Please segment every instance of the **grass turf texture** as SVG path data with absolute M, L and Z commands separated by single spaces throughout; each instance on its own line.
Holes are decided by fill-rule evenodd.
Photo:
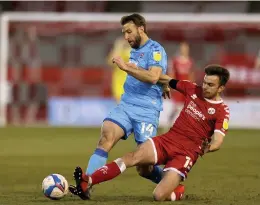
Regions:
M 231 130 L 226 138 L 222 149 L 215 153 L 211 153 L 198 160 L 197 164 L 193 168 L 184 184 L 186 185 L 186 195 L 184 200 L 177 202 L 153 202 L 152 194 L 155 184 L 138 176 L 134 168 L 129 169 L 123 174 L 114 180 L 97 185 L 91 201 L 81 201 L 79 198 L 69 195 L 59 201 L 51 201 L 44 196 L 41 190 L 41 181 L 48 175 L 52 173 L 59 173 L 66 177 L 69 183 L 73 183 L 73 179 L 72 174 L 75 166 L 79 165 L 85 168 L 89 157 L 92 153 L 99 137 L 99 129 L 75 128 L 15 128 L 9 127 L 0 129 L 0 205 L 47 205 L 58 204 L 62 205 L 85 204 L 89 205 L 94 204 L 107 205 L 122 204 L 141 205 L 156 204 L 199 205 L 209 204 L 216 205 L 246 205 L 260 204 L 260 139 L 259 130 Z M 135 144 L 133 138 L 126 141 L 120 141 L 110 154 L 108 159 L 112 160 L 135 148 Z

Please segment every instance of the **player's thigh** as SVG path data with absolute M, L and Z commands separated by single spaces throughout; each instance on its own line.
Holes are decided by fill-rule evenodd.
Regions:
M 154 146 L 152 142 L 152 141 L 149 140 L 139 145 L 135 151 L 133 152 L 128 153 L 124 156 L 122 158 L 127 168 L 128 167 L 145 165 L 152 165 L 156 163 L 156 157 L 158 156 L 155 156 Z
M 115 124 L 123 130 L 124 134 L 125 135 L 121 136 L 119 137 L 126 140 L 133 131 L 133 127 L 132 122 L 125 110 L 125 106 L 121 105 L 123 104 L 118 104 L 108 115 L 104 120 L 104 122 L 109 121 Z M 102 128 L 102 130 L 106 131 L 108 130 L 110 133 L 110 129 L 108 125 L 108 129 Z
M 180 149 L 179 153 L 176 153 L 173 157 L 172 155 L 172 160 L 168 161 L 165 166 L 164 169 L 164 171 L 171 171 L 175 172 L 180 176 L 182 180 L 184 180 L 186 179 L 189 172 L 196 162 L 198 155 L 194 153 L 194 154 L 185 153 L 183 150 L 183 153 Z
M 107 120 L 103 122 L 101 129 L 101 135 L 100 139 L 98 143 L 98 147 L 103 149 L 107 151 L 109 151 L 124 135 L 124 130 L 117 124 L 111 121 Z
M 169 200 L 171 194 L 174 190 L 179 184 L 181 181 L 181 177 L 177 172 L 170 170 L 169 170 L 165 172 L 163 177 L 159 184 L 156 187 L 153 193 L 153 196 L 156 201 L 160 201 Z
M 119 104 L 117 107 L 112 110 L 104 120 L 102 125 L 101 132 L 101 137 L 98 146 L 108 151 L 122 138 L 123 139 L 127 139 L 127 138 L 132 132 L 133 131 L 132 124 L 129 118 L 122 108 L 121 108 Z

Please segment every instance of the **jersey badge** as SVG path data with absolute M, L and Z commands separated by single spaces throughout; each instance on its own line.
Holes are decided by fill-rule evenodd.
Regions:
M 226 131 L 227 130 L 229 125 L 228 124 L 228 120 L 226 119 L 224 119 L 223 123 L 223 127 Z
M 153 53 L 153 59 L 156 61 L 161 61 L 162 58 L 161 53 L 162 52 L 156 51 L 154 52 Z
M 211 115 L 215 114 L 215 109 L 213 108 L 209 108 L 208 110 L 208 114 L 212 114 Z

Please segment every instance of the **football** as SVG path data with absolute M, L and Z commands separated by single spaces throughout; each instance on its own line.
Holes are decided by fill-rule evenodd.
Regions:
M 68 192 L 68 183 L 66 179 L 62 175 L 58 174 L 51 174 L 44 178 L 43 182 L 42 183 L 42 190 L 45 196 L 53 200 L 58 200 L 64 197 Z

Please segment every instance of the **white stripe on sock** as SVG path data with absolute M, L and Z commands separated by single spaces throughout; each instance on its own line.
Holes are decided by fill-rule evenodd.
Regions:
M 125 171 L 126 170 L 126 166 L 124 162 L 121 158 L 119 158 L 113 161 L 118 165 L 118 166 L 121 172 L 121 173 Z

